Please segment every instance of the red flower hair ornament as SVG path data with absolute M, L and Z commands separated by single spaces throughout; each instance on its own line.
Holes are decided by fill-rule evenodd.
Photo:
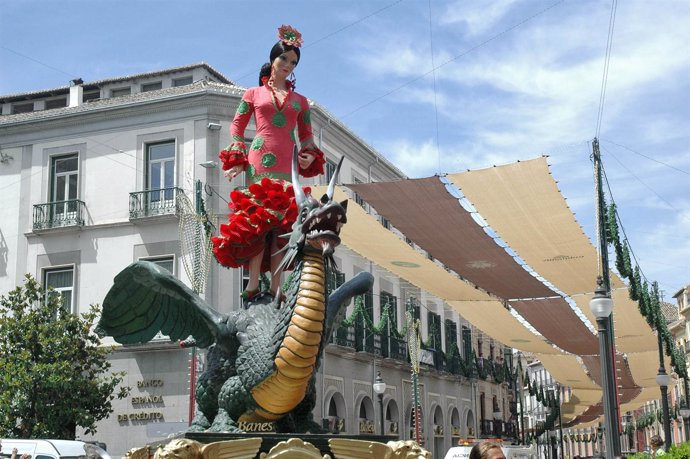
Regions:
M 278 28 L 278 39 L 287 45 L 299 48 L 303 43 L 302 35 L 299 31 L 291 26 L 287 25 L 283 25 Z

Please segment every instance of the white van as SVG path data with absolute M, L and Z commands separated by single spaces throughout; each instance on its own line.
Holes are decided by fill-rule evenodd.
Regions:
M 536 449 L 534 444 L 529 447 L 509 445 L 501 445 L 501 447 L 506 459 L 536 459 Z M 450 448 L 446 454 L 444 459 L 469 459 L 469 457 L 472 446 L 459 446 Z
M 26 454 L 31 455 L 31 459 L 75 459 L 79 458 L 98 459 L 99 457 L 103 459 L 111 459 L 110 455 L 100 447 L 90 443 L 86 443 L 82 441 L 62 440 L 26 439 L 1 439 L 2 446 L 1 459 L 11 458 L 13 448 L 17 448 L 17 459 L 20 459 L 22 454 Z

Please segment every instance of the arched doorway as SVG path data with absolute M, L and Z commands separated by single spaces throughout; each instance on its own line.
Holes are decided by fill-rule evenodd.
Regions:
M 441 407 L 437 405 L 433 410 L 433 417 L 432 415 L 433 423 L 433 452 L 432 450 L 433 457 L 442 457 L 446 451 L 445 444 L 444 419 Z
M 400 416 L 398 407 L 396 401 L 393 399 L 389 400 L 384 409 L 385 413 L 385 428 L 386 434 L 395 435 L 399 435 L 400 431 L 399 424 Z
M 374 407 L 372 400 L 369 396 L 364 396 L 360 401 L 357 411 L 358 415 L 357 417 L 358 423 L 358 433 L 362 435 L 372 434 L 376 434 Z
M 458 441 L 462 438 L 461 427 L 460 414 L 457 408 L 453 407 L 450 412 L 449 421 L 450 426 L 451 446 L 455 446 L 458 445 Z
M 476 423 L 475 416 L 472 410 L 469 408 L 466 414 L 465 427 L 465 438 L 476 438 L 477 434 L 475 429 Z
M 345 432 L 346 428 L 345 421 L 347 417 L 347 412 L 344 397 L 338 392 L 334 392 L 328 397 L 327 408 L 327 415 L 324 419 L 324 428 L 333 433 Z

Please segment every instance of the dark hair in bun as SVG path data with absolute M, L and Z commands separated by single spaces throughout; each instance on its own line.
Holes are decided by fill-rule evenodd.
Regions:
M 300 48 L 294 46 L 288 45 L 281 41 L 278 41 L 272 48 L 270 54 L 270 62 L 264 64 L 261 68 L 259 76 L 259 86 L 263 86 L 262 77 L 270 77 L 271 73 L 271 66 L 273 61 L 279 56 L 287 52 L 292 51 L 296 52 L 297 58 L 298 63 L 300 59 Z

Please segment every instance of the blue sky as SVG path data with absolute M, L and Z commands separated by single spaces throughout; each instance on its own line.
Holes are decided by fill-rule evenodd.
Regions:
M 297 75 L 298 91 L 315 100 L 412 178 L 503 164 L 548 154 L 554 177 L 587 235 L 594 234 L 593 179 L 590 142 L 597 134 L 597 120 L 606 174 L 633 251 L 646 278 L 658 281 L 667 301 L 680 288 L 690 283 L 690 58 L 690 2 L 683 0 L 630 0 L 618 2 L 602 114 L 598 118 L 611 11 L 611 0 L 323 0 L 303 1 L 187 0 L 3 0 L 0 17 L 0 95 L 64 86 L 75 77 L 90 81 L 205 61 L 242 86 L 255 86 L 259 67 L 266 61 L 278 26 L 291 23 L 303 33 L 305 43 Z

